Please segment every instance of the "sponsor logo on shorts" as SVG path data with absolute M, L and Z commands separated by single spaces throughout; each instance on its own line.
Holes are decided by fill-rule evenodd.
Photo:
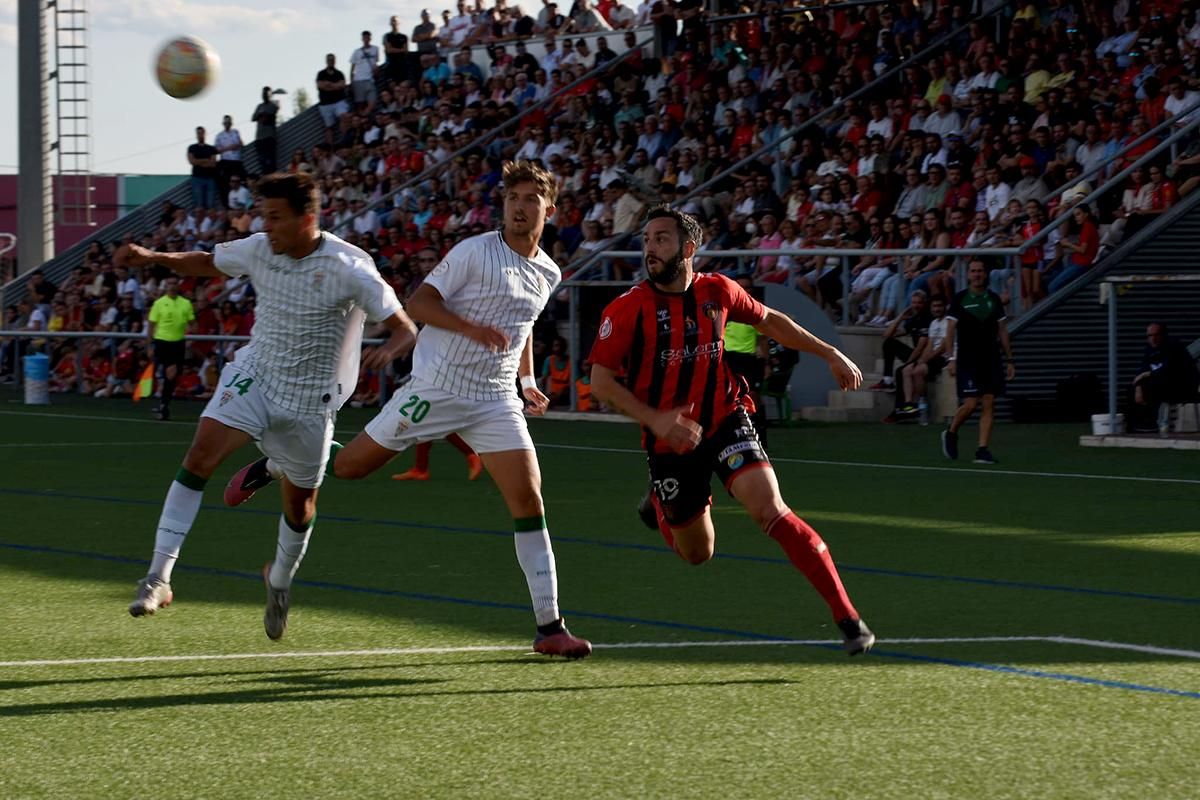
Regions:
M 744 457 L 740 454 L 731 455 L 727 460 L 727 465 L 731 470 L 735 470 L 741 467 L 744 463 Z
M 394 436 L 399 438 L 410 426 L 409 420 L 400 420 L 396 428 Z
M 223 391 L 219 402 L 219 406 L 222 407 L 231 400 L 234 396 L 234 392 L 228 390 Z
M 732 461 L 735 454 L 757 450 L 757 442 L 738 442 L 723 449 L 718 455 L 718 460 L 725 460 L 729 458 L 730 466 L 733 467 Z
M 612 322 L 610 317 L 605 317 L 599 330 L 599 338 L 603 340 L 608 338 L 612 332 Z

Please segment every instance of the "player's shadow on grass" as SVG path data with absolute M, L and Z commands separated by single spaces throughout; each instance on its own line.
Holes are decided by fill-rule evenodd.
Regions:
M 685 681 L 579 686 L 549 686 L 451 689 L 428 691 L 353 691 L 449 683 L 442 679 L 425 679 L 329 680 L 314 676 L 286 676 L 274 679 L 266 675 L 255 682 L 286 684 L 281 686 L 189 694 L 176 693 L 141 697 L 102 698 L 61 702 L 0 706 L 0 718 L 114 711 L 131 711 L 198 706 L 238 705 L 293 702 L 314 703 L 327 701 L 424 699 L 434 697 L 483 697 L 517 695 L 584 694 L 651 689 L 674 689 L 686 687 L 696 689 L 762 685 L 789 685 L 796 682 L 783 679 L 744 679 L 709 681 Z

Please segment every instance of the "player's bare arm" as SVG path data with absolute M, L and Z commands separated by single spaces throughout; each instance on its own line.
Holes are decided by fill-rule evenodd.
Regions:
M 446 308 L 443 297 L 438 290 L 427 284 L 422 284 L 413 295 L 408 304 L 408 312 L 412 319 L 425 324 L 459 333 L 495 351 L 506 350 L 509 346 L 508 336 L 502 331 L 492 326 L 480 325 L 465 319 Z
M 787 316 L 773 309 L 768 308 L 766 317 L 756 328 L 759 332 L 777 341 L 786 347 L 819 356 L 826 361 L 837 383 L 842 390 L 853 390 L 860 387 L 862 380 L 861 371 L 853 362 L 836 348 L 810 333 Z
M 613 371 L 599 364 L 593 364 L 591 374 L 591 386 L 593 396 L 623 414 L 639 422 L 672 448 L 675 452 L 684 453 L 692 450 L 701 442 L 702 432 L 700 425 L 686 416 L 693 411 L 692 405 L 663 410 L 655 409 L 639 400 L 632 392 L 618 382 Z
M 364 350 L 362 364 L 369 369 L 381 369 L 391 362 L 406 355 L 415 346 L 417 331 L 415 324 L 402 310 L 383 320 L 382 324 L 391 331 L 390 337 L 381 346 Z
M 139 267 L 159 264 L 179 274 L 203 277 L 214 277 L 224 275 L 214 265 L 212 254 L 204 252 L 190 252 L 168 253 L 153 251 L 136 244 L 130 244 L 125 247 L 124 255 L 118 254 L 116 261 L 130 267 Z
M 527 412 L 534 416 L 543 416 L 548 409 L 549 399 L 537 386 L 534 374 L 533 342 L 532 335 L 527 337 L 518 371 L 519 378 L 522 389 L 521 393 L 527 404 Z

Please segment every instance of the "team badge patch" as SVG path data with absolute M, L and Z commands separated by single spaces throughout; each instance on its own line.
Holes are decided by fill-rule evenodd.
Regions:
M 234 396 L 234 392 L 227 390 L 223 392 L 219 401 L 219 406 L 222 407 L 231 400 Z
M 741 467 L 744 462 L 744 457 L 740 454 L 731 455 L 727 460 L 727 465 L 731 470 L 735 470 Z
M 443 260 L 432 270 L 431 275 L 441 275 L 448 271 L 449 267 L 449 263 L 447 261 Z
M 398 423 L 394 436 L 399 437 L 409 428 L 410 424 L 408 420 L 402 420 Z
M 325 276 L 325 272 L 319 271 L 313 274 L 313 289 L 319 289 L 323 283 Z
M 603 340 L 608 338 L 612 332 L 612 323 L 610 317 L 605 317 L 599 330 L 599 338 Z
M 703 303 L 702 312 L 708 319 L 713 320 L 717 318 L 719 312 L 716 303 L 710 301 Z

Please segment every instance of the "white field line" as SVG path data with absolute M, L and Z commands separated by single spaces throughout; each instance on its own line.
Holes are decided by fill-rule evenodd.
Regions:
M 190 441 L 97 441 L 93 442 L 44 442 L 0 443 L 0 448 L 26 448 L 79 447 L 116 446 L 116 447 L 160 445 L 180 446 L 190 444 Z
M 894 464 L 868 462 L 772 457 L 772 462 L 809 465 L 931 472 L 945 472 L 976 475 L 1002 475 L 1024 477 L 1042 477 L 1189 485 L 1200 485 L 1200 479 L 1196 479 L 1062 472 L 1014 470 L 1006 469 Z M 0 415 L 18 416 L 51 417 L 64 419 L 99 420 L 157 425 L 195 425 L 190 421 L 160 421 L 117 416 L 58 414 L 46 412 L 0 411 Z M 594 452 L 622 453 L 643 455 L 643 450 L 631 448 L 613 448 L 564 444 L 536 443 L 537 449 L 559 449 Z M 337 435 L 354 435 L 358 432 L 338 430 Z
M 466 653 L 529 652 L 530 647 L 519 645 L 476 645 L 476 646 L 392 648 L 322 651 L 302 651 L 86 658 L 72 659 L 0 661 L 0 667 L 74 666 L 79 665 L 221 661 L 269 659 L 364 657 L 459 654 Z M 882 646 L 897 645 L 933 644 L 1039 642 L 1103 648 L 1200 660 L 1200 651 L 1183 650 L 1090 639 L 1055 636 L 988 636 L 982 637 L 917 638 L 880 639 L 877 644 Z M 598 650 L 666 649 L 806 645 L 839 645 L 837 641 L 822 639 L 799 640 L 749 640 L 670 642 L 631 642 L 593 645 Z

